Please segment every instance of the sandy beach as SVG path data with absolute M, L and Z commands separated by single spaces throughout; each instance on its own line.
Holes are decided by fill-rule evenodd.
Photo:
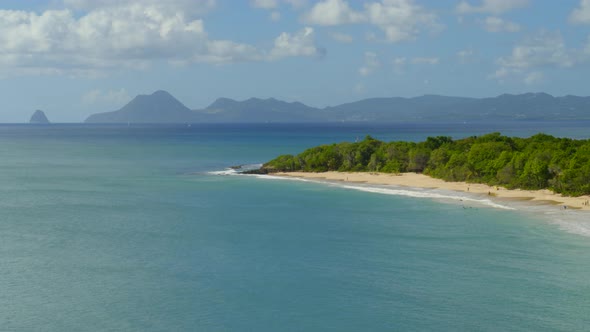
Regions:
M 555 205 L 557 209 L 566 206 L 570 209 L 575 209 L 590 210 L 590 206 L 584 204 L 590 200 L 590 196 L 570 197 L 565 197 L 559 194 L 554 193 L 549 190 L 521 190 L 519 189 L 511 190 L 501 187 L 490 186 L 483 184 L 477 184 L 462 182 L 448 182 L 421 174 L 413 173 L 392 174 L 386 173 L 350 172 L 327 172 L 319 173 L 297 172 L 290 172 L 288 173 L 277 173 L 273 175 L 332 181 L 345 181 L 353 183 L 360 183 L 403 186 L 418 188 L 425 188 L 440 189 L 467 192 L 485 196 L 498 201 L 509 199 L 514 200 L 528 201 L 533 204 L 538 204 Z

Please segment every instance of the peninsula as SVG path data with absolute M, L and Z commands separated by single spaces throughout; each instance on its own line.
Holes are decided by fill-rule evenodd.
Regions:
M 267 162 L 256 173 L 321 179 L 387 184 L 427 188 L 437 188 L 472 192 L 496 197 L 515 198 L 566 205 L 573 208 L 590 209 L 590 140 L 577 140 L 540 134 L 528 138 L 508 137 L 495 132 L 486 135 L 455 140 L 447 136 L 431 137 L 422 142 L 383 142 L 368 136 L 362 141 L 353 143 L 348 142 L 314 147 L 296 155 L 284 155 Z

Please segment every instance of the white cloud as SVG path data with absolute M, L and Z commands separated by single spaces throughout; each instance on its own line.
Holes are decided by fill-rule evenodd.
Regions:
M 528 73 L 524 79 L 524 83 L 528 85 L 532 85 L 538 83 L 542 81 L 544 77 L 543 73 L 536 71 L 534 72 Z
M 289 4 L 292 8 L 296 9 L 301 8 L 307 5 L 308 0 L 250 0 L 250 4 L 252 7 L 270 10 L 275 9 L 279 7 L 281 3 Z
M 404 69 L 409 65 L 436 65 L 440 63 L 440 59 L 436 57 L 416 57 L 410 58 L 402 57 L 394 58 L 392 62 L 394 67 L 394 71 L 399 74 L 403 73 Z
M 202 19 L 190 19 L 174 7 L 163 9 L 162 5 L 147 5 L 139 4 L 107 6 L 115 1 L 104 0 L 93 2 L 82 0 L 68 0 L 81 7 L 93 4 L 98 7 L 83 14 L 76 14 L 69 10 L 48 10 L 39 14 L 25 11 L 0 10 L 0 75 L 19 75 L 23 74 L 44 75 L 98 76 L 109 70 L 121 68 L 145 69 L 155 61 L 165 61 L 175 64 L 185 64 L 196 62 L 219 64 L 243 61 L 266 61 L 288 56 L 315 56 L 319 50 L 313 45 L 313 30 L 306 30 L 307 34 L 290 35 L 282 33 L 275 42 L 275 49 L 268 51 L 260 50 L 253 46 L 228 40 L 213 40 L 208 37 Z M 210 4 L 215 1 L 197 1 L 196 3 Z M 190 2 L 175 0 L 170 2 L 182 4 Z
M 281 16 L 280 12 L 276 11 L 273 11 L 270 15 L 270 19 L 275 22 L 280 20 Z
M 82 96 L 83 103 L 88 105 L 97 104 L 122 105 L 132 99 L 124 88 L 119 90 L 115 90 L 103 91 L 99 89 L 95 89 L 88 92 Z
M 457 5 L 456 12 L 460 14 L 485 13 L 497 15 L 516 9 L 522 8 L 528 6 L 530 2 L 529 0 L 482 0 L 480 5 L 471 5 L 468 1 L 463 1 Z
M 285 2 L 289 4 L 294 8 L 301 8 L 307 5 L 308 1 L 309 0 L 284 0 Z
M 278 3 L 277 0 L 251 0 L 250 2 L 252 6 L 257 7 L 255 8 L 272 9 L 278 7 Z
M 521 29 L 520 25 L 513 22 L 507 21 L 501 18 L 493 16 L 485 18 L 481 23 L 485 30 L 489 32 L 517 32 Z
M 386 40 L 390 42 L 396 42 L 414 39 L 423 28 L 428 30 L 435 31 L 440 29 L 441 25 L 437 23 L 437 16 L 433 13 L 428 11 L 417 5 L 411 0 L 382 0 L 381 2 L 377 2 L 366 4 L 365 6 L 369 22 L 379 27 L 385 34 Z
M 365 4 L 363 10 L 353 10 L 345 0 L 324 0 L 314 5 L 312 9 L 304 16 L 304 21 L 310 24 L 329 26 L 348 24 L 357 24 L 361 23 L 375 25 L 384 32 L 386 41 L 391 42 L 396 42 L 413 39 L 423 30 L 437 31 L 442 27 L 437 20 L 437 16 L 433 13 L 416 4 L 413 0 L 382 0 L 379 2 L 370 2 Z
M 252 61 L 260 61 L 264 59 L 264 55 L 252 45 L 238 43 L 228 40 L 216 40 L 212 41 L 207 41 L 206 46 L 206 52 L 197 53 L 190 58 L 184 63 L 197 62 L 219 64 Z
M 540 82 L 543 78 L 543 74 L 540 70 L 544 68 L 570 68 L 577 64 L 587 60 L 580 52 L 566 48 L 563 38 L 560 33 L 553 33 L 543 32 L 535 36 L 526 40 L 518 45 L 514 46 L 510 55 L 498 58 L 496 61 L 498 69 L 488 77 L 502 81 L 511 77 L 523 78 L 524 83 L 529 84 Z
M 154 7 L 129 6 L 116 9 L 97 9 L 77 19 L 70 10 L 46 11 L 39 15 L 31 12 L 17 11 L 0 11 L 0 65 L 11 65 L 21 67 L 39 67 L 60 69 L 75 68 L 104 68 L 120 66 L 131 67 L 144 66 L 142 61 L 156 59 L 168 59 L 194 52 L 207 52 L 206 45 L 207 39 L 202 20 L 187 21 L 182 15 L 167 15 L 160 12 Z
M 353 37 L 347 34 L 335 32 L 330 34 L 330 36 L 335 40 L 342 43 L 349 43 L 353 42 Z
M 393 58 L 393 64 L 399 66 L 405 65 L 407 62 L 407 58 L 403 57 Z
M 376 54 L 372 52 L 365 52 L 364 59 L 364 65 L 359 68 L 359 74 L 362 76 L 367 76 L 371 74 L 377 69 L 380 67 L 380 63 L 378 59 Z
M 306 14 L 304 19 L 307 23 L 312 24 L 326 26 L 359 23 L 365 20 L 364 14 L 351 9 L 346 1 L 342 0 L 324 0 L 315 4 L 310 11 Z
M 311 27 L 306 27 L 295 34 L 291 34 L 284 32 L 275 39 L 274 46 L 269 55 L 269 60 L 276 60 L 284 57 L 299 56 L 315 56 L 322 55 L 322 50 L 317 47 L 314 40 L 314 31 Z
M 215 8 L 217 0 L 168 0 L 164 1 L 158 0 L 143 0 L 139 1 L 135 0 L 63 0 L 64 4 L 67 8 L 71 8 L 77 10 L 89 11 L 99 9 L 111 8 L 111 9 L 131 6 L 154 7 L 163 13 L 181 12 L 185 15 L 192 17 L 205 13 Z
M 590 24 L 590 0 L 580 0 L 580 2 L 579 7 L 573 10 L 569 17 L 569 21 L 572 23 L 577 24 Z
M 576 61 L 570 50 L 566 49 L 562 36 L 558 33 L 545 33 L 545 32 L 527 40 L 521 44 L 514 47 L 511 55 L 504 57 L 500 57 L 496 62 L 501 66 L 510 69 L 526 69 L 534 67 L 546 66 L 569 67 L 573 66 Z
M 469 48 L 470 49 L 461 50 L 456 53 L 460 63 L 465 63 L 469 62 L 472 57 L 474 56 L 474 52 L 473 49 Z

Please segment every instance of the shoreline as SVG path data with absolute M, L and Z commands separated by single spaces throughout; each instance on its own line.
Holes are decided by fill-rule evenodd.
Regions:
M 590 206 L 584 204 L 590 200 L 590 196 L 569 197 L 554 193 L 547 189 L 541 190 L 532 190 L 508 189 L 497 186 L 491 186 L 484 184 L 461 182 L 448 182 L 425 175 L 416 173 L 403 173 L 399 174 L 368 172 L 341 172 L 331 171 L 329 172 L 316 173 L 308 172 L 285 172 L 273 173 L 274 176 L 289 177 L 333 181 L 341 181 L 351 183 L 362 183 L 380 185 L 389 185 L 418 188 L 427 189 L 440 189 L 480 195 L 495 201 L 509 200 L 526 202 L 529 204 L 535 204 L 549 206 L 554 206 L 560 209 L 565 209 L 586 210 L 590 211 Z

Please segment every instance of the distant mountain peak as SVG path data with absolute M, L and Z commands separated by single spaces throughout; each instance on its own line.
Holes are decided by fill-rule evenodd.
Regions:
M 29 123 L 42 124 L 46 124 L 50 123 L 44 112 L 40 110 L 36 110 L 32 115 L 30 119 Z
M 86 122 L 103 123 L 180 123 L 190 121 L 194 115 L 192 111 L 169 93 L 163 90 L 159 90 L 149 95 L 139 95 L 117 111 L 95 114 L 87 118 Z
M 157 90 L 151 94 L 151 96 L 158 97 L 165 97 L 172 98 L 176 99 L 168 92 L 164 90 Z
M 221 109 L 223 108 L 230 107 L 235 104 L 238 103 L 237 101 L 229 98 L 221 97 L 216 99 L 213 103 L 208 106 L 207 109 Z

